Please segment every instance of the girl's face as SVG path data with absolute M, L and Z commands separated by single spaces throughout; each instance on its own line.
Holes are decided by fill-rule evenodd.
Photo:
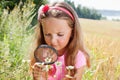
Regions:
M 65 49 L 68 43 L 71 36 L 72 29 L 69 27 L 67 20 L 52 18 L 48 18 L 44 20 L 43 21 L 43 31 L 45 40 L 47 44 L 55 48 L 56 50 L 61 51 L 65 51 Z

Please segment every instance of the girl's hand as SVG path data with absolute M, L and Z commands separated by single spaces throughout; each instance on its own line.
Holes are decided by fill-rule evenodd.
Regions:
M 47 72 L 45 71 L 43 71 L 43 69 L 45 66 L 46 65 L 41 65 L 37 63 L 36 62 L 33 66 L 32 70 L 33 69 L 32 75 L 33 73 L 33 79 L 36 80 L 46 80 L 46 76 Z
M 66 77 L 61 80 L 76 80 L 76 78 L 66 78 Z

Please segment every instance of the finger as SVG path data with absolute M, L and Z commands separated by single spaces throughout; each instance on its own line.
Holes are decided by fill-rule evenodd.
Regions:
M 35 68 L 39 69 L 42 69 L 43 66 L 39 66 L 39 65 L 35 63 L 32 67 L 32 69 L 37 69 Z
M 41 77 L 39 76 L 45 77 L 46 76 L 46 72 L 38 72 L 34 71 L 33 74 L 34 77 Z
M 36 77 L 45 76 L 46 74 L 43 70 L 44 66 L 43 68 L 44 65 L 40 66 L 37 65 L 39 64 L 35 64 L 32 66 L 33 72 L 32 73 L 34 77 Z
M 34 77 L 38 77 L 42 75 L 42 72 L 38 71 L 37 70 L 37 69 L 32 72 L 32 73 Z
M 41 73 L 42 72 L 42 68 L 37 66 L 34 66 L 33 71 L 35 73 Z
M 43 72 L 43 68 L 36 66 L 34 66 L 33 71 L 34 73 L 38 74 Z
M 40 67 L 43 67 L 44 65 L 44 63 L 41 63 L 37 62 L 33 65 Z

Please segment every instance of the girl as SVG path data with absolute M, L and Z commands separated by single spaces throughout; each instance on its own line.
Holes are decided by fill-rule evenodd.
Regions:
M 60 67 L 55 64 L 51 65 L 53 66 L 51 70 L 48 72 L 51 73 L 48 77 L 48 80 L 80 80 L 82 79 L 82 75 L 84 71 L 84 69 L 86 65 L 89 67 L 90 67 L 90 62 L 88 52 L 87 52 L 85 47 L 83 43 L 82 33 L 81 30 L 79 22 L 79 19 L 77 15 L 71 6 L 64 2 L 57 2 L 53 4 L 48 6 L 49 5 L 41 6 L 38 12 L 38 17 L 39 25 L 36 30 L 37 35 L 36 40 L 36 49 L 39 45 L 44 44 L 46 44 L 55 48 L 58 52 L 58 56 L 59 56 L 57 61 L 61 62 L 61 70 Z M 34 66 L 32 69 L 34 80 L 40 80 L 39 76 L 40 77 L 42 74 L 42 80 L 45 80 L 45 72 L 42 71 L 40 67 L 36 64 L 34 63 L 36 62 L 34 57 L 32 57 L 31 62 L 31 66 Z M 65 68 L 68 66 L 74 66 L 74 68 L 70 71 L 70 75 L 73 77 L 71 79 L 66 76 L 66 75 L 68 72 L 69 71 Z M 44 65 L 43 66 L 44 68 Z

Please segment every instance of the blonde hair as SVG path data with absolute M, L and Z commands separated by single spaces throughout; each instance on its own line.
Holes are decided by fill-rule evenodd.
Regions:
M 72 31 L 73 35 L 72 33 L 72 38 L 70 38 L 70 40 L 67 46 L 68 50 L 67 48 L 67 53 L 68 53 L 70 54 L 66 54 L 65 60 L 65 64 L 66 66 L 70 65 L 74 66 L 75 64 L 75 58 L 78 52 L 78 50 L 81 50 L 84 54 L 86 58 L 86 62 L 88 67 L 90 67 L 90 58 L 88 52 L 85 47 L 84 44 L 83 40 L 83 36 L 80 25 L 78 16 L 77 15 L 73 8 L 68 4 L 64 2 L 57 2 L 49 6 L 55 6 L 65 8 L 67 10 L 73 15 L 74 19 L 73 21 L 70 16 L 64 12 L 57 10 L 57 12 L 55 11 L 56 12 L 53 16 L 53 10 L 50 10 L 43 15 L 44 14 L 40 14 L 39 21 L 39 27 L 36 28 L 36 36 L 37 34 L 36 39 L 36 45 L 35 49 L 36 48 L 41 44 L 46 44 L 46 43 L 43 36 L 42 25 L 42 20 L 45 19 L 52 17 L 62 19 L 64 19 L 68 21 L 68 25 L 72 28 L 73 28 L 73 33 Z M 35 62 L 35 60 L 33 56 L 31 60 L 31 64 L 32 66 Z M 75 72 L 75 69 L 72 74 L 73 76 Z

